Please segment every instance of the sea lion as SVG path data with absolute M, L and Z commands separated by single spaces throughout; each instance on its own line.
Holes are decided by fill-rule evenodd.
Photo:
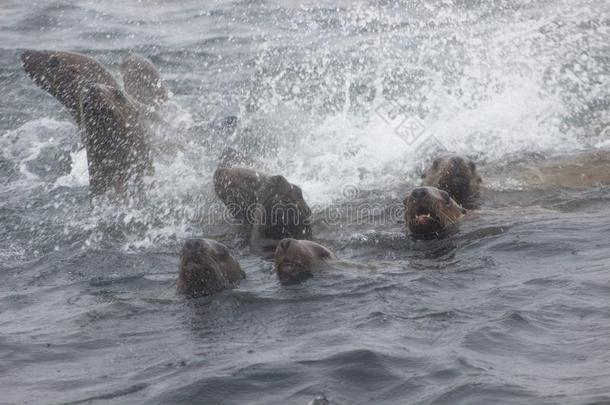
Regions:
M 146 127 L 139 118 L 141 113 L 129 96 L 116 88 L 97 83 L 87 83 L 82 86 L 80 98 L 80 107 L 81 125 L 87 134 L 85 141 L 87 154 L 90 190 L 94 196 L 105 194 L 112 197 L 127 196 L 141 186 L 143 177 L 153 173 L 152 158 L 148 133 Z
M 313 272 L 319 268 L 319 266 L 325 262 L 337 259 L 334 253 L 327 248 L 315 242 L 304 240 L 298 240 L 290 238 L 285 238 L 280 241 L 275 251 L 274 258 L 274 265 L 276 273 L 280 282 L 285 285 L 297 283 L 313 276 Z
M 297 186 L 288 182 L 286 178 L 280 175 L 268 176 L 250 169 L 241 167 L 219 168 L 214 173 L 214 186 L 216 193 L 234 217 L 244 221 L 246 225 L 252 226 L 251 231 L 251 245 L 256 248 L 274 248 L 278 241 L 287 237 L 298 239 L 307 239 L 311 237 L 311 227 L 310 223 L 311 211 L 303 197 L 301 189 Z
M 236 287 L 246 276 L 236 260 L 231 255 L 228 248 L 221 243 L 208 239 L 189 239 L 184 244 L 180 254 L 180 269 L 177 286 L 177 293 L 192 298 L 210 295 L 226 289 Z
M 262 186 L 264 182 L 268 181 L 268 177 L 251 169 L 242 167 L 219 167 L 213 174 L 214 189 L 217 195 L 225 205 L 232 216 L 239 220 L 253 222 L 253 210 L 257 202 L 258 191 Z
M 83 84 L 88 82 L 102 84 L 119 89 L 119 85 L 110 72 L 102 65 L 94 59 L 85 55 L 65 51 L 31 50 L 25 50 L 21 56 L 22 64 L 25 71 L 34 83 L 58 99 L 70 112 L 77 124 L 81 123 L 79 111 L 79 97 Z
M 408 232 L 413 239 L 434 239 L 442 237 L 451 232 L 466 213 L 466 210 L 457 204 L 450 196 L 447 192 L 433 187 L 420 187 L 413 190 L 409 196 L 404 200 L 405 208 L 405 220 Z
M 157 69 L 150 60 L 141 55 L 131 52 L 121 61 L 120 70 L 124 83 L 125 91 L 139 102 L 151 106 L 156 106 L 161 104 L 168 100 L 169 94 L 169 90 L 161 78 Z
M 83 132 L 83 141 L 87 150 L 87 154 L 91 194 L 96 196 L 110 192 L 111 196 L 131 196 L 142 184 L 142 178 L 153 173 L 149 131 L 151 123 L 155 118 L 151 109 L 121 90 L 117 82 L 103 66 L 92 58 L 76 53 L 61 51 L 47 51 L 25 50 L 21 57 L 24 69 L 36 84 L 57 98 L 70 112 Z M 131 55 L 125 59 L 122 66 L 126 76 L 124 80 L 126 87 L 138 97 L 148 103 L 160 103 L 166 95 L 161 89 L 165 89 L 156 70 L 149 61 L 138 55 Z
M 601 185 L 610 185 L 610 159 L 608 151 L 599 151 L 595 150 L 581 153 L 569 156 L 559 156 L 551 158 L 544 162 L 536 166 L 530 165 L 524 167 L 522 172 L 519 174 L 519 178 L 526 183 L 537 188 L 543 188 L 554 187 L 579 189 L 588 188 Z
M 446 155 L 435 159 L 430 167 L 424 173 L 422 177 L 424 186 L 435 187 L 445 191 L 459 204 L 465 207 L 470 208 L 474 206 L 480 194 L 480 185 L 482 181 L 481 177 L 477 173 L 475 163 L 467 158 L 457 155 Z

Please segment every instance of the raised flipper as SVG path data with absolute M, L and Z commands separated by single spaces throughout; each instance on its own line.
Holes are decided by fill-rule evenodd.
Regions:
M 59 100 L 71 113 L 77 123 L 81 125 L 81 118 L 79 114 L 79 97 L 84 83 L 97 83 L 119 89 L 119 85 L 108 70 L 93 58 L 81 54 L 62 51 L 49 51 L 27 50 L 22 53 L 21 58 L 24 69 L 34 83 Z
M 149 59 L 141 55 L 131 52 L 121 62 L 120 69 L 126 92 L 141 103 L 151 106 L 159 105 L 167 101 L 169 94 L 168 88 L 162 80 L 158 71 Z
M 147 126 L 141 122 L 139 109 L 136 102 L 117 88 L 96 83 L 89 83 L 82 86 L 80 97 L 80 115 L 82 119 L 81 125 L 87 133 L 86 144 L 91 194 L 96 195 L 107 194 L 111 196 L 129 196 L 141 186 L 143 177 L 153 173 L 152 160 Z

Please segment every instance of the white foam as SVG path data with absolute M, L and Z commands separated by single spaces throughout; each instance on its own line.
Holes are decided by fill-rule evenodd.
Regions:
M 78 151 L 70 153 L 72 165 L 71 166 L 71 170 L 69 174 L 59 177 L 55 182 L 55 186 L 74 187 L 85 186 L 89 186 L 88 165 L 85 148 Z

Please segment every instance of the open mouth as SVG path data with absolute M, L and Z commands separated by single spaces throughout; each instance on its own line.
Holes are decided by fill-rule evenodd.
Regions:
M 423 207 L 419 207 L 415 209 L 414 216 L 414 223 L 417 225 L 423 225 L 437 224 L 441 221 L 436 215 L 427 209 Z

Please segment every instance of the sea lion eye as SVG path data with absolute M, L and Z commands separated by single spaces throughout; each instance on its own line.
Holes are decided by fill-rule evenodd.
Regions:
M 446 204 L 451 204 L 451 198 L 449 194 L 447 192 L 443 191 L 442 193 L 441 191 L 441 195 Z
M 440 164 L 440 159 L 435 159 L 433 162 L 432 168 L 434 169 L 438 169 L 438 168 Z
M 471 172 L 473 172 L 473 174 L 476 170 L 476 164 L 474 162 L 470 161 L 469 164 Z

